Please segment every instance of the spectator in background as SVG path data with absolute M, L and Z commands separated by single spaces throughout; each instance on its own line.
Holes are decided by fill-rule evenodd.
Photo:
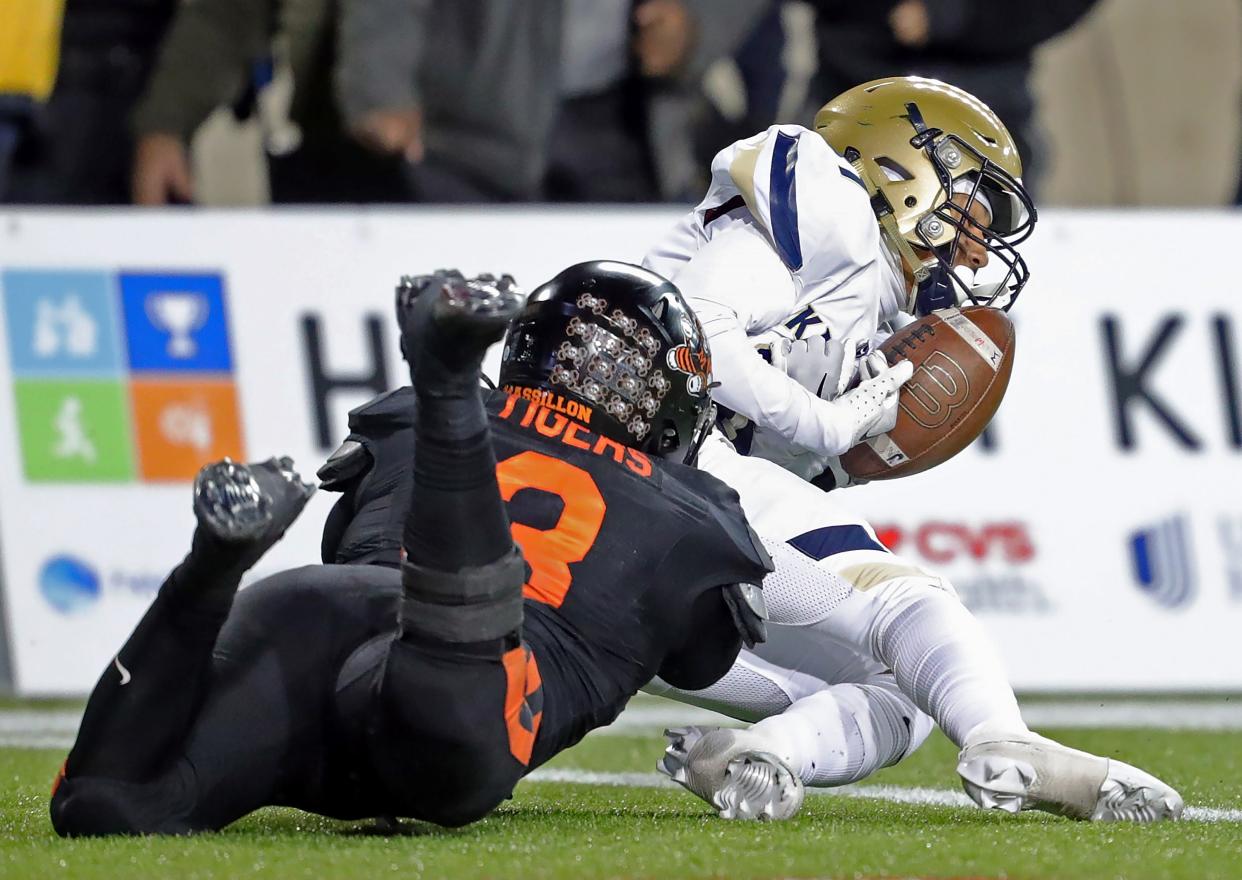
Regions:
M 6 9 L 6 27 L 0 30 L 0 202 L 6 201 L 11 166 L 37 105 L 46 100 L 52 90 L 56 74 L 63 3 L 51 0 L 46 3 L 19 4 Z
M 1032 193 L 1043 166 L 1042 143 L 1036 127 L 1033 96 L 1029 84 L 1033 52 L 1039 45 L 1073 26 L 1092 6 L 1096 0 L 878 0 L 864 4 L 851 0 L 812 0 L 817 13 L 819 67 L 814 94 L 819 104 L 859 83 L 891 75 L 920 75 L 942 80 L 962 88 L 983 100 L 1005 123 L 1017 143 L 1024 167 L 1024 183 Z
M 129 202 L 128 178 L 132 144 L 126 119 L 149 74 L 155 51 L 173 9 L 174 0 L 68 0 L 63 5 L 57 0 L 23 0 L 6 4 L 6 25 L 0 29 L 0 93 L 0 151 L 0 199 L 16 203 L 65 204 L 113 204 Z M 10 169 L 7 186 L 4 182 L 4 167 Z
M 710 89 L 711 95 L 705 94 L 695 109 L 693 132 L 696 161 L 700 168 L 708 168 L 717 152 L 735 141 L 752 135 L 777 122 L 780 115 L 789 73 L 786 63 L 787 34 L 782 11 L 787 4 L 781 0 L 772 0 L 744 42 L 726 63 L 732 65 L 732 75 Z
M 197 0 L 181 5 L 161 51 L 155 73 L 132 121 L 138 138 L 133 168 L 133 196 L 136 203 L 150 205 L 193 201 L 195 194 L 188 144 L 195 131 L 217 107 L 233 105 L 248 111 L 255 107 L 254 92 L 268 77 L 275 42 L 281 43 L 293 76 L 293 96 L 289 114 L 301 133 L 297 144 L 274 144 L 267 138 L 270 198 L 277 203 L 404 201 L 404 179 L 400 161 L 374 156 L 345 135 L 331 93 L 331 75 L 335 56 L 336 0 Z
M 712 60 L 731 52 L 744 40 L 771 0 L 733 0 L 727 5 L 704 0 L 430 0 L 343 0 L 337 84 L 340 103 L 354 137 L 378 153 L 406 159 L 413 193 L 419 200 L 449 202 L 528 200 L 571 201 L 640 201 L 687 196 L 697 186 L 687 108 L 702 73 Z

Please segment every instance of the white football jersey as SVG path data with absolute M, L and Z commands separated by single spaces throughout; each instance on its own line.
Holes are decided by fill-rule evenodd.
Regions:
M 711 341 L 716 402 L 755 423 L 738 445 L 741 451 L 771 459 L 805 477 L 817 476 L 824 469 L 824 436 L 814 412 L 823 405 L 814 389 L 806 389 L 764 360 L 758 349 L 777 337 L 800 338 L 825 335 L 835 339 L 877 340 L 886 336 L 885 324 L 899 320 L 899 304 L 905 297 L 903 278 L 883 244 L 866 189 L 851 166 L 816 133 L 796 125 L 779 125 L 727 147 L 714 158 L 708 194 L 644 257 L 643 265 L 674 281 L 700 318 Z

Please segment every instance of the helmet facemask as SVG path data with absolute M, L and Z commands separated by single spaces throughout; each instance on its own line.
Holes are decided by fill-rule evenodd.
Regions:
M 1037 212 L 1022 183 L 957 136 L 934 129 L 923 129 L 910 143 L 924 149 L 940 183 L 941 193 L 934 208 L 919 218 L 907 240 L 927 256 L 922 262 L 923 274 L 915 270 L 916 282 L 908 311 L 921 316 L 938 309 L 969 304 L 1009 309 L 1029 279 L 1029 268 L 1016 247 L 1032 234 Z M 968 266 L 954 266 L 965 239 L 981 247 L 989 256 L 982 279 Z M 986 210 L 990 218 L 984 225 L 971 214 L 976 205 Z

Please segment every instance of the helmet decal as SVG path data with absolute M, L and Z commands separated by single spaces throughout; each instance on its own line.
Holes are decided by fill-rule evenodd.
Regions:
M 688 376 L 686 383 L 687 390 L 694 395 L 702 394 L 710 383 L 711 369 L 711 358 L 708 352 L 702 349 L 692 350 L 687 344 L 681 344 L 669 350 L 666 357 L 668 366 Z
M 562 342 L 556 351 L 551 380 L 601 406 L 605 412 L 626 426 L 639 439 L 645 438 L 652 428 L 650 421 L 671 386 L 659 369 L 651 376 L 653 365 L 650 355 L 659 352 L 660 343 L 647 328 L 639 328 L 637 319 L 627 316 L 619 309 L 610 310 L 607 300 L 584 292 L 575 301 L 579 307 L 602 319 L 600 323 L 593 323 L 574 316 L 565 330 L 570 339 Z M 604 322 L 619 331 L 620 336 L 603 326 Z
M 553 406 L 561 413 L 573 409 L 590 418 L 590 429 L 621 444 L 652 454 L 692 461 L 710 424 L 710 364 L 701 327 L 674 284 L 642 267 L 606 260 L 571 265 L 531 294 L 523 313 L 514 320 L 501 365 L 500 384 L 512 393 Z

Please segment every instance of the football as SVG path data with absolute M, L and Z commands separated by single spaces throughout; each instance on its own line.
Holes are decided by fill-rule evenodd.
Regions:
M 863 441 L 840 458 L 843 469 L 857 480 L 894 479 L 925 471 L 949 459 L 970 444 L 986 428 L 1005 394 L 1013 366 L 1015 337 L 1014 325 L 1002 310 L 978 306 L 938 311 L 907 326 L 888 339 L 880 348 L 891 364 L 905 358 L 914 365 L 913 377 L 900 389 L 898 419 L 892 431 Z

